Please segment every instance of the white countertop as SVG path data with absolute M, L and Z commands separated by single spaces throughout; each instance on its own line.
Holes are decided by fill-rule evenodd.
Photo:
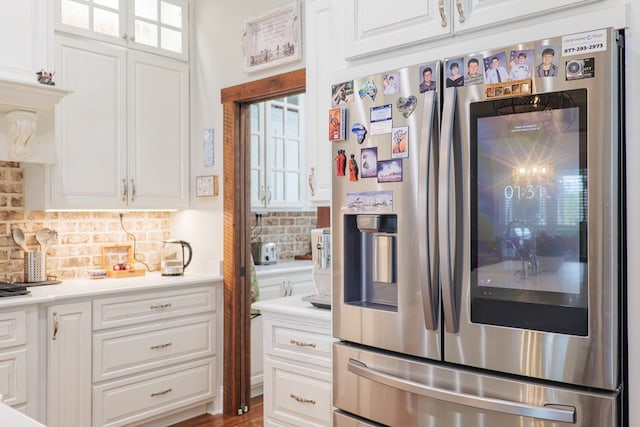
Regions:
M 158 273 L 148 273 L 142 276 L 127 278 L 83 279 L 63 280 L 61 284 L 29 287 L 30 295 L 0 298 L 0 308 L 20 305 L 51 302 L 60 299 L 100 296 L 127 291 L 152 290 L 181 285 L 186 286 L 218 282 L 222 282 L 223 278 L 217 275 L 187 273 L 183 276 L 162 276 Z
M 252 308 L 260 310 L 262 314 L 273 313 L 310 318 L 327 321 L 331 321 L 332 313 L 330 309 L 317 308 L 308 302 L 302 300 L 302 295 L 295 296 L 294 296 L 258 301 L 252 304 Z
M 255 265 L 256 274 L 271 274 L 280 273 L 285 274 L 289 273 L 309 270 L 310 271 L 312 267 L 312 260 L 295 260 L 291 261 L 279 262 L 275 264 L 267 265 Z
M 29 417 L 17 410 L 1 402 L 0 403 L 0 426 L 23 427 L 45 427 L 44 425 Z

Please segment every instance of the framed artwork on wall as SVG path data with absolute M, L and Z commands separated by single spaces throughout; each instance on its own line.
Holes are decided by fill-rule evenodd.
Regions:
M 295 61 L 301 59 L 301 45 L 300 41 L 301 27 L 298 0 L 290 4 L 273 10 L 267 14 L 249 20 L 244 23 L 243 42 L 245 56 L 244 67 L 245 71 L 252 72 Z

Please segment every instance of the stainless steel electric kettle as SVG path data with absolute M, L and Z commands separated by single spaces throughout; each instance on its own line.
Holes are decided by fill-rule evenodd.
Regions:
M 166 276 L 176 276 L 184 274 L 184 270 L 190 263 L 192 259 L 192 248 L 188 242 L 181 240 L 172 240 L 164 240 L 161 255 L 161 275 Z M 185 247 L 187 250 L 188 254 L 185 262 Z

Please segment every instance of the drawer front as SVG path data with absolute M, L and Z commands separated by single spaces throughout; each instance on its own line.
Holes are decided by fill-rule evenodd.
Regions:
M 331 364 L 332 344 L 335 340 L 331 335 L 328 327 L 324 327 L 298 322 L 286 322 L 278 320 L 265 319 L 265 352 L 272 355 L 291 359 L 305 363 L 312 363 L 323 367 L 330 368 Z
M 135 324 L 141 322 L 165 319 L 215 310 L 215 286 L 206 287 L 177 289 L 164 291 L 148 292 L 110 298 L 98 299 L 93 302 L 93 330 L 99 330 L 114 327 Z
M 5 348 L 22 345 L 24 345 L 26 341 L 26 313 L 23 311 L 15 311 L 11 312 L 6 312 L 0 313 L 0 349 Z
M 2 396 L 2 402 L 11 406 L 23 404 L 27 401 L 26 355 L 26 349 L 23 348 L 18 350 L 0 353 L 0 393 Z
M 199 362 L 180 365 L 171 369 L 161 370 L 150 374 L 104 384 L 93 388 L 93 425 L 109 427 L 128 425 L 150 417 L 157 416 L 191 404 L 195 404 L 212 400 L 215 395 L 214 388 L 215 380 L 215 358 L 210 358 Z
M 332 375 L 330 370 L 311 369 L 267 357 L 265 361 L 265 382 L 264 405 L 265 417 L 270 417 L 298 427 L 309 426 L 330 426 L 332 418 Z
M 200 316 L 172 321 L 151 324 L 141 327 L 94 334 L 93 341 L 94 366 L 93 371 L 94 382 L 98 382 L 127 374 L 131 374 L 201 357 L 214 355 L 215 351 L 216 336 L 215 315 Z

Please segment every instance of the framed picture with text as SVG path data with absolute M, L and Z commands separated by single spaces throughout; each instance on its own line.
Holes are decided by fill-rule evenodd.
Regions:
M 243 42 L 245 55 L 244 68 L 248 73 L 295 61 L 301 59 L 300 44 L 301 25 L 298 0 L 287 5 L 273 10 L 265 15 L 244 22 Z

